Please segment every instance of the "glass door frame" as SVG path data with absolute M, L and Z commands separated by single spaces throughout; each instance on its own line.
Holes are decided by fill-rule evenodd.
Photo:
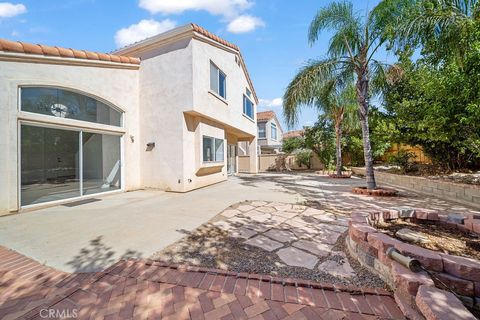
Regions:
M 235 175 L 237 172 L 237 145 L 233 144 L 227 144 L 227 175 Z M 231 169 L 232 165 L 232 160 L 233 162 L 233 167 L 234 171 L 232 173 Z M 232 148 L 233 150 L 233 156 L 232 153 Z
M 125 158 L 124 147 L 125 141 L 125 133 L 121 131 L 115 132 L 103 130 L 97 130 L 89 128 L 71 126 L 54 123 L 46 123 L 29 120 L 19 119 L 17 123 L 17 173 L 18 171 L 17 180 L 18 187 L 17 190 L 17 200 L 19 209 L 25 209 L 59 204 L 91 198 L 97 196 L 110 194 L 124 192 L 125 180 L 125 168 L 124 164 Z M 65 199 L 49 201 L 35 204 L 23 205 L 21 201 L 22 175 L 22 152 L 21 148 L 22 140 L 22 125 L 26 125 L 45 128 L 58 129 L 79 132 L 79 196 Z M 117 190 L 108 191 L 94 194 L 84 195 L 83 184 L 83 132 L 102 134 L 118 136 L 120 140 L 120 173 L 121 177 L 120 182 L 120 188 Z

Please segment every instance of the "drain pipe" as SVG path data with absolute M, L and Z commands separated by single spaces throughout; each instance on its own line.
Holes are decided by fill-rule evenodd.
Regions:
M 393 260 L 399 263 L 407 268 L 411 271 L 416 273 L 422 271 L 423 267 L 422 269 L 421 263 L 417 260 L 401 254 L 398 250 L 393 247 L 389 247 L 386 251 L 387 256 Z

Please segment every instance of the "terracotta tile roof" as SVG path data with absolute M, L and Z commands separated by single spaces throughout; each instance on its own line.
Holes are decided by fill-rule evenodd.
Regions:
M 191 25 L 194 31 L 199 33 L 205 36 L 222 44 L 235 50 L 240 51 L 239 47 L 234 44 L 227 41 L 210 32 L 197 24 L 191 23 Z
M 293 130 L 295 131 L 290 131 L 283 134 L 283 139 L 293 138 L 298 137 L 302 137 L 304 134 L 304 130 Z
M 104 61 L 120 63 L 140 65 L 140 58 L 115 55 L 111 54 L 100 53 L 83 50 L 77 50 L 73 49 L 36 44 L 27 43 L 18 41 L 17 42 L 4 39 L 0 39 L 0 51 L 19 53 L 32 54 L 58 57 L 80 59 Z
M 202 27 L 196 24 L 192 23 L 190 24 L 193 30 L 194 31 L 206 37 L 226 46 L 235 50 L 238 51 L 241 60 L 244 68 L 247 79 L 248 82 L 250 86 L 256 102 L 258 105 L 258 97 L 249 74 L 239 47 L 236 45 L 221 38 Z
M 257 121 L 268 121 L 276 117 L 275 112 L 273 111 L 264 111 L 262 112 L 257 112 Z

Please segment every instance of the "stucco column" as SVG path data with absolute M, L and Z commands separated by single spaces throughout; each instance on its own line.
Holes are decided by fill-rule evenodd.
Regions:
M 252 141 L 248 142 L 249 155 L 250 165 L 249 172 L 252 173 L 258 173 L 258 149 L 257 138 L 255 137 Z

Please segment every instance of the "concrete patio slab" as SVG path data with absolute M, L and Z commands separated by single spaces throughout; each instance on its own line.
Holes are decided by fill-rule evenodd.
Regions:
M 73 207 L 68 207 L 62 205 L 8 216 L 0 217 L 0 245 L 13 249 L 39 262 L 66 272 L 89 272 L 102 270 L 122 258 L 136 257 L 145 258 L 182 238 L 186 233 L 195 229 L 232 204 L 247 200 L 251 200 L 295 203 L 303 201 L 302 196 L 288 192 L 283 188 L 267 181 L 255 186 L 242 184 L 243 180 L 234 177 L 225 182 L 185 194 L 164 192 L 151 190 L 131 192 L 106 196 L 96 195 L 97 201 Z

